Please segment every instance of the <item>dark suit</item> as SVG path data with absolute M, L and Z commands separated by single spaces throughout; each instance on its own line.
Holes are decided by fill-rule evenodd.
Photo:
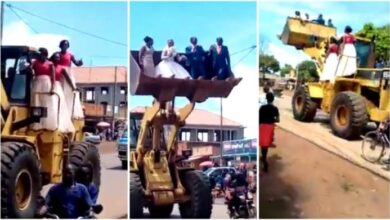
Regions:
M 203 46 L 196 45 L 193 50 L 192 46 L 188 46 L 185 51 L 186 52 L 187 62 L 186 62 L 190 67 L 190 73 L 193 79 L 196 79 L 201 76 L 206 77 L 205 69 L 204 65 L 205 53 L 202 47 Z
M 210 48 L 211 57 L 212 61 L 212 67 L 214 76 L 217 76 L 219 80 L 223 80 L 227 78 L 231 75 L 230 58 L 229 52 L 227 46 L 222 46 L 220 53 L 218 53 L 217 46 L 218 45 L 212 45 Z

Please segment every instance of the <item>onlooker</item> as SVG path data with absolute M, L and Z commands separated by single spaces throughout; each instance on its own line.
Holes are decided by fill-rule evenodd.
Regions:
M 323 25 L 325 25 L 325 20 L 323 19 L 323 15 L 321 14 L 319 14 L 318 18 L 314 21 L 317 23 Z
M 264 172 L 268 172 L 268 165 L 267 158 L 268 148 L 272 145 L 273 141 L 274 131 L 274 127 L 276 122 L 279 122 L 279 113 L 278 108 L 273 105 L 272 103 L 274 99 L 274 95 L 271 93 L 267 93 L 266 97 L 267 101 L 267 105 L 262 106 L 259 111 L 259 136 L 261 151 L 261 161 L 263 165 L 263 170 Z

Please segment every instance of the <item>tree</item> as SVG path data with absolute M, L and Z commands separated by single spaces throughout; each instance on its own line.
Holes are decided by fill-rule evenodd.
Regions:
M 300 63 L 299 62 L 297 69 L 298 74 L 298 78 L 299 80 L 308 81 L 316 81 L 319 77 L 315 63 L 312 61 L 304 61 Z
M 389 60 L 390 46 L 389 41 L 390 43 L 390 24 L 385 25 L 380 27 L 375 27 L 374 23 L 368 23 L 364 24 L 363 28 L 356 33 L 356 36 L 358 36 L 370 39 L 375 36 L 375 49 L 376 57 L 381 57 L 385 59 L 383 60 Z
M 260 72 L 263 73 L 267 73 L 274 74 L 274 73 L 279 71 L 280 69 L 279 62 L 272 55 L 260 54 L 259 59 L 260 59 L 259 68 Z
M 293 67 L 291 65 L 287 64 L 285 64 L 284 67 L 281 68 L 280 73 L 283 78 L 285 75 L 291 74 L 290 73 L 292 69 L 293 71 Z

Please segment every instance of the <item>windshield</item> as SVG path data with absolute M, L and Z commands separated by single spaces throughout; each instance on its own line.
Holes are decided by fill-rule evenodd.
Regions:
M 209 175 L 211 173 L 216 169 L 214 168 L 210 168 L 204 172 L 206 173 L 204 174 Z
M 368 42 L 361 41 L 357 41 L 355 44 L 356 52 L 357 52 L 358 62 L 358 67 L 362 68 L 367 67 L 368 67 L 368 63 L 371 50 L 371 44 Z

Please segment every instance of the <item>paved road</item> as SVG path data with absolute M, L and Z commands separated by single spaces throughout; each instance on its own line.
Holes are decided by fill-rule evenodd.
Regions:
M 128 172 L 121 169 L 121 162 L 117 157 L 113 143 L 102 143 L 99 147 L 101 154 L 101 182 L 100 191 L 99 195 L 98 202 L 103 205 L 104 209 L 98 216 L 98 218 L 125 218 L 127 215 L 128 205 Z M 46 195 L 47 191 L 51 185 L 46 185 L 42 191 L 42 195 Z
M 279 108 L 281 121 L 278 126 L 291 132 L 306 139 L 322 148 L 348 160 L 353 163 L 379 175 L 386 179 L 390 180 L 390 174 L 388 166 L 381 164 L 373 164 L 363 159 L 361 155 L 361 140 L 349 141 L 338 137 L 333 134 L 329 125 L 329 116 L 318 110 L 313 123 L 308 123 L 300 122 L 294 119 L 291 107 L 291 96 L 284 95 L 276 101 Z M 385 158 L 389 157 L 387 154 Z

